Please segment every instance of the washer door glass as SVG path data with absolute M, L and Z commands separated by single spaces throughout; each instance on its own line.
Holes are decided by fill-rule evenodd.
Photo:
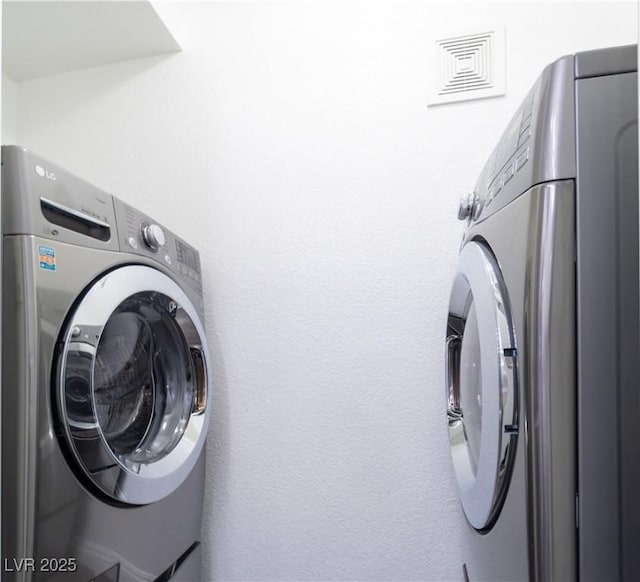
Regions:
M 195 309 L 183 291 L 167 276 L 149 267 L 127 266 L 109 273 L 94 283 L 74 311 L 64 336 L 58 387 L 58 404 L 67 441 L 84 474 L 105 494 L 117 501 L 133 504 L 150 503 L 168 495 L 182 483 L 192 469 L 201 451 L 206 432 L 208 391 L 204 330 Z
M 462 250 L 450 297 L 446 343 L 446 388 L 450 446 L 463 509 L 470 524 L 479 531 L 488 531 L 495 523 L 505 498 L 514 460 L 518 430 L 517 353 L 505 286 L 497 262 L 487 247 L 480 242 L 469 242 Z
M 168 296 L 154 293 L 139 293 L 126 300 L 115 310 L 103 329 L 96 353 L 93 375 L 93 395 L 97 421 L 104 437 L 113 452 L 122 462 L 151 463 L 169 454 L 182 437 L 190 416 L 194 394 L 195 374 L 188 346 L 172 314 L 172 301 Z

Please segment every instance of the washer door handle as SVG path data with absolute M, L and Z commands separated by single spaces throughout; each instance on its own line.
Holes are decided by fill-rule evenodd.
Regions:
M 205 361 L 203 353 L 200 347 L 192 346 L 190 349 L 191 357 L 195 370 L 195 385 L 191 415 L 199 415 L 205 413 L 207 400 L 207 379 L 205 367 Z
M 460 353 L 462 342 L 461 336 L 457 334 L 451 334 L 446 339 L 446 357 L 445 361 L 446 369 L 446 380 L 447 412 L 449 424 L 462 420 L 462 411 L 460 405 L 460 389 L 459 385 L 460 369 Z

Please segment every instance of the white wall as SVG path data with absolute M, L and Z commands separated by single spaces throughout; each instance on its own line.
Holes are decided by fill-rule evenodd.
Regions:
M 2 78 L 2 90 L 1 111 L 2 127 L 1 125 L 2 144 L 15 144 L 18 142 L 17 127 L 19 113 L 18 106 L 18 95 L 19 85 L 9 78 L 3 75 Z
M 454 219 L 459 195 L 473 187 L 476 175 L 515 108 L 544 65 L 567 52 L 637 41 L 636 3 L 540 2 L 315 2 L 219 2 L 159 6 L 185 52 L 22 83 L 16 89 L 20 111 L 15 131 L 18 141 L 154 215 L 200 248 L 204 266 L 209 334 L 216 365 L 216 404 L 209 448 L 204 532 L 206 579 L 278 580 L 329 579 L 461 580 L 459 533 L 464 525 L 455 494 L 446 438 L 443 384 L 443 339 L 449 283 L 454 270 L 461 227 Z M 432 33 L 472 27 L 479 22 L 503 22 L 507 37 L 507 97 L 427 109 L 426 105 Z

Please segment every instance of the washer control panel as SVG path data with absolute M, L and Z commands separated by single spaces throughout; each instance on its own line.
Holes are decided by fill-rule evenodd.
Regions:
M 2 222 L 3 234 L 31 234 L 55 241 L 90 248 L 141 256 L 163 265 L 190 294 L 199 310 L 203 312 L 202 293 L 202 278 L 199 254 L 193 247 L 148 216 L 125 203 L 121 200 L 24 148 L 17 146 L 2 146 Z M 42 262 L 48 265 L 49 255 L 43 255 Z M 122 259 L 131 260 L 130 256 Z
M 114 198 L 115 211 L 121 250 L 148 257 L 162 263 L 181 278 L 197 289 L 201 288 L 202 283 L 199 253 L 187 243 L 169 231 L 145 214 L 118 199 Z
M 155 251 L 164 246 L 166 242 L 166 238 L 163 230 L 158 224 L 149 224 L 143 222 L 140 227 L 141 229 L 142 239 L 146 246 Z

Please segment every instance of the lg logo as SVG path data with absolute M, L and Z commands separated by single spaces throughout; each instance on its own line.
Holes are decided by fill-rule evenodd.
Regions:
M 41 166 L 36 164 L 35 169 L 37 174 L 42 177 L 45 177 L 50 180 L 55 181 L 56 179 L 55 173 L 46 170 Z

